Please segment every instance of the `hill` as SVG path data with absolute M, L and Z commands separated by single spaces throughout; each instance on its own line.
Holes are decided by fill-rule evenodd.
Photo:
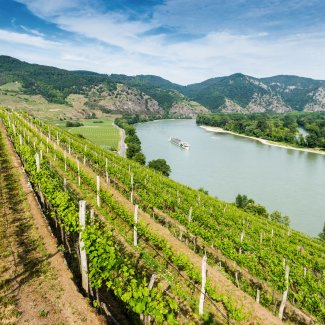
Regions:
M 119 78 L 128 84 L 139 89 L 150 88 L 162 88 L 166 90 L 175 90 L 213 111 L 254 113 L 261 112 L 271 112 L 282 113 L 292 111 L 325 111 L 325 81 L 295 76 L 291 76 L 283 75 L 260 79 L 239 73 L 223 77 L 212 78 L 202 82 L 185 86 L 177 85 L 159 77 L 139 75 L 140 76 Z
M 50 103 L 67 104 L 73 107 L 82 115 L 89 114 L 90 110 L 101 111 L 105 113 L 125 113 L 160 116 L 165 117 L 193 117 L 208 110 L 213 111 L 251 113 L 269 112 L 282 113 L 293 111 L 325 111 L 325 81 L 295 76 L 280 75 L 267 78 L 257 78 L 239 73 L 223 77 L 212 78 L 199 83 L 184 86 L 173 83 L 158 76 L 150 75 L 129 76 L 120 74 L 103 74 L 87 71 L 71 71 L 40 65 L 27 63 L 8 56 L 0 56 L 0 86 L 17 81 L 22 85 L 20 93 L 33 96 L 41 96 Z
M 50 103 L 61 104 L 66 104 L 75 108 L 79 115 L 84 116 L 91 115 L 90 110 L 97 110 L 106 113 L 128 113 L 160 116 L 183 117 L 193 117 L 199 112 L 206 112 L 207 110 L 197 103 L 190 101 L 182 94 L 174 90 L 168 90 L 158 87 L 152 87 L 149 81 L 146 86 L 139 87 L 136 82 L 130 83 L 124 77 L 112 76 L 86 71 L 71 71 L 40 65 L 27 63 L 8 56 L 0 56 L 0 86 L 16 83 L 20 85 L 11 95 L 17 97 L 17 94 L 23 94 L 33 96 L 41 96 Z M 9 95 L 7 86 L 1 95 Z M 133 87 L 134 83 L 138 87 Z

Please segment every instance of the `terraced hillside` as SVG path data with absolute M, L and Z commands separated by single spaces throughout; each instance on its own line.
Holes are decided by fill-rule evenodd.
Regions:
M 87 305 L 86 299 L 77 291 L 72 279 L 72 275 L 65 264 L 62 254 L 59 250 L 56 242 L 49 231 L 27 179 L 21 167 L 21 163 L 8 139 L 3 125 L 0 120 L 0 268 L 0 324 L 104 324 L 103 320 L 96 314 L 94 309 Z
M 34 189 L 38 194 L 43 207 L 62 239 L 65 250 L 80 259 L 83 251 L 78 248 L 79 235 L 85 248 L 87 260 L 82 267 L 88 271 L 81 277 L 84 288 L 95 304 L 110 309 L 113 300 L 123 310 L 129 322 L 184 323 L 243 323 L 278 324 L 282 320 L 297 323 L 325 322 L 325 300 L 325 248 L 321 241 L 308 236 L 276 223 L 239 210 L 232 204 L 228 204 L 173 181 L 147 168 L 77 137 L 57 127 L 48 125 L 23 113 L 19 114 L 3 110 L 1 115 L 27 171 Z M 82 215 L 83 205 L 80 200 L 87 202 L 86 224 L 81 225 L 78 216 Z M 115 318 L 120 314 L 111 309 L 107 312 Z M 205 260 L 207 273 L 201 270 L 202 264 L 204 270 Z

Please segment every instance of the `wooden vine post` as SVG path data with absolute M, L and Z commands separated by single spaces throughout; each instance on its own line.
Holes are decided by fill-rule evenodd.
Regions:
M 134 246 L 137 246 L 138 244 L 138 240 L 137 235 L 138 235 L 137 231 L 138 215 L 138 205 L 135 205 L 134 214 Z
M 86 252 L 84 248 L 84 243 L 82 239 L 82 232 L 84 229 L 86 225 L 86 201 L 82 200 L 80 201 L 79 202 L 79 221 L 81 228 L 79 236 L 79 241 L 80 255 L 81 263 L 80 267 L 82 278 L 82 286 L 84 290 L 88 293 L 88 286 L 89 288 L 88 279 L 88 272 L 87 259 Z
M 256 301 L 259 305 L 260 299 L 260 291 L 261 290 L 257 289 L 256 297 Z
M 157 276 L 155 275 L 157 274 L 152 274 L 148 287 L 149 291 L 151 291 L 155 282 Z M 151 324 L 151 316 L 149 315 L 145 316 L 144 315 L 143 320 L 144 324 Z
M 244 231 L 242 231 L 240 237 L 240 243 L 242 244 L 243 243 L 244 235 Z M 242 252 L 242 248 L 240 245 L 239 251 L 240 255 Z
M 188 222 L 191 223 L 192 218 L 192 214 L 193 210 L 192 206 L 191 206 L 189 211 Z
M 65 171 L 67 171 L 67 167 L 66 154 L 66 150 L 64 150 L 64 167 Z
M 199 305 L 199 315 L 203 315 L 204 304 L 205 292 L 206 279 L 207 267 L 207 259 L 206 252 L 202 260 L 202 282 L 200 298 Z
M 78 158 L 77 160 L 77 164 L 78 178 L 78 186 L 80 187 L 81 182 L 80 175 L 80 164 Z
M 130 197 L 130 201 L 133 205 L 133 185 L 134 183 L 133 174 L 131 174 L 131 192 Z
M 286 265 L 285 270 L 285 279 L 286 289 L 283 294 L 282 300 L 280 305 L 279 312 L 278 316 L 281 321 L 283 317 L 283 314 L 286 303 L 288 293 L 289 283 L 289 267 L 290 266 Z
M 40 170 L 40 158 L 38 153 L 35 154 L 36 166 L 36 171 L 39 172 Z
M 108 158 L 106 158 L 105 167 L 106 182 L 109 186 L 110 182 L 108 172 Z
M 90 212 L 90 222 L 93 226 L 95 218 L 94 209 L 91 209 Z
M 98 174 L 96 178 L 97 182 L 97 206 L 100 207 L 100 177 Z

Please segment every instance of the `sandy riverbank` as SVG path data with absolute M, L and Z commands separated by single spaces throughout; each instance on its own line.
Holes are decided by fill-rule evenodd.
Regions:
M 262 143 L 266 145 L 274 146 L 282 148 L 295 150 L 299 151 L 303 151 L 305 152 L 318 154 L 325 155 L 325 151 L 317 150 L 318 149 L 303 148 L 299 148 L 274 142 L 265 139 L 259 138 L 254 137 L 236 133 L 231 131 L 228 131 L 218 127 L 214 127 L 202 125 L 200 127 L 208 131 L 210 131 L 218 133 L 226 133 L 254 140 Z

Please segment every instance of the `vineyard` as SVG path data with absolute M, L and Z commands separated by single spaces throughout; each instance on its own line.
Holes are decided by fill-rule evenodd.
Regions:
M 235 205 L 224 202 L 171 180 L 150 169 L 93 144 L 58 127 L 46 124 L 23 113 L 17 113 L 2 109 L 0 115 L 53 231 L 64 248 L 68 263 L 93 305 L 99 308 L 112 320 L 118 322 L 144 323 L 193 324 L 203 323 L 216 324 L 254 323 L 277 324 L 282 320 L 300 324 L 325 323 L 325 248 L 322 242 L 280 224 L 240 210 Z

